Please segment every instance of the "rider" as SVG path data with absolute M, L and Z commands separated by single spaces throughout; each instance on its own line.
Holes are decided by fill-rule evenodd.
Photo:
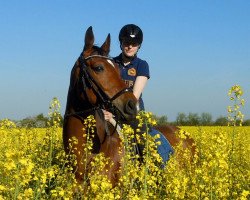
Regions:
M 149 70 L 149 66 L 147 62 L 137 57 L 137 54 L 141 46 L 143 39 L 143 33 L 141 29 L 136 25 L 132 24 L 128 24 L 121 28 L 119 35 L 120 47 L 122 51 L 118 56 L 113 59 L 119 66 L 122 78 L 125 82 L 127 86 L 132 88 L 134 96 L 138 99 L 138 111 L 144 110 L 144 103 L 142 99 L 142 92 L 147 82 L 150 77 Z M 115 126 L 116 122 L 113 117 L 112 113 L 104 110 L 103 111 L 105 119 Z M 138 154 L 142 156 L 143 152 L 144 146 L 143 144 L 138 144 L 137 149 Z M 141 130 L 142 132 L 146 129 L 142 126 Z M 137 122 L 133 125 L 136 126 Z
M 150 76 L 149 70 L 149 66 L 147 62 L 137 57 L 137 54 L 141 46 L 143 39 L 143 33 L 141 29 L 137 25 L 133 24 L 128 24 L 123 26 L 119 34 L 120 47 L 122 51 L 118 56 L 113 59 L 119 66 L 122 78 L 125 82 L 127 86 L 132 88 L 134 96 L 138 99 L 138 110 L 144 110 L 144 103 L 142 99 L 142 93 L 145 86 Z M 107 121 L 115 123 L 111 112 L 109 112 L 104 110 L 104 116 Z
M 142 98 L 142 92 L 147 82 L 150 77 L 149 72 L 149 67 L 147 62 L 137 57 L 137 53 L 141 46 L 143 39 L 143 33 L 141 29 L 137 26 L 133 24 L 128 24 L 123 27 L 120 31 L 119 36 L 120 46 L 122 53 L 118 56 L 114 58 L 115 62 L 119 64 L 122 79 L 124 80 L 128 87 L 133 87 L 133 92 L 139 103 L 139 110 L 144 110 L 144 104 Z

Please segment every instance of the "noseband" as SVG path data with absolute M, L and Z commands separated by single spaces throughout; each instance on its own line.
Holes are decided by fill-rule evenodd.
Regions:
M 92 89 L 101 101 L 102 102 L 97 105 L 93 106 L 92 108 L 76 112 L 70 114 L 66 114 L 66 116 L 71 115 L 80 115 L 85 113 L 89 113 L 93 111 L 101 109 L 105 109 L 109 110 L 113 113 L 117 113 L 118 110 L 120 112 L 113 103 L 113 101 L 123 94 L 129 92 L 133 92 L 131 88 L 125 88 L 116 93 L 113 97 L 109 97 L 100 87 L 97 83 L 96 81 L 91 75 L 88 70 L 88 67 L 86 61 L 90 59 L 92 59 L 99 58 L 108 60 L 113 61 L 113 59 L 109 57 L 100 55 L 91 55 L 85 58 L 83 58 L 82 53 L 79 58 L 79 60 L 81 64 L 80 72 L 81 76 L 81 80 L 83 87 L 83 91 L 85 92 L 88 87 Z M 88 97 L 88 95 L 85 96 Z

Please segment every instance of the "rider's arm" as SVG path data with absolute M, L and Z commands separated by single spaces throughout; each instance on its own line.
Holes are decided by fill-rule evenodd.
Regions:
M 139 99 L 141 94 L 142 94 L 144 87 L 145 87 L 148 80 L 148 77 L 144 76 L 137 76 L 133 87 L 133 93 L 136 98 L 137 98 L 138 101 Z

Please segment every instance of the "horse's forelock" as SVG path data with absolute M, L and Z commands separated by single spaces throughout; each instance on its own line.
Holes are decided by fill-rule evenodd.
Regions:
M 96 55 L 109 56 L 105 54 L 107 53 L 104 51 L 103 50 L 103 49 L 95 45 L 94 45 L 92 49 L 94 50 L 92 54 L 93 55 L 97 54 Z
M 81 58 L 85 58 L 92 55 L 98 55 L 105 56 L 109 56 L 103 49 L 95 45 L 93 45 L 91 49 L 84 49 L 81 55 L 82 56 L 84 56 Z

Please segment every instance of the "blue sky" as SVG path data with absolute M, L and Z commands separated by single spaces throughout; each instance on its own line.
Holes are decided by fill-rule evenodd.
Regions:
M 194 0 L 185 1 L 181 0 L 172 1 L 168 0 L 138 1 L 131 0 L 123 1 L 116 0 L 98 1 L 87 0 L 83 1 L 56 0 L 50 1 L 13 0 L 1 1 L 0 3 L 0 72 L 0 118 L 20 119 L 42 113 L 47 114 L 50 101 L 54 96 L 60 100 L 62 107 L 60 113 L 64 112 L 71 68 L 82 50 L 84 43 L 84 35 L 87 28 L 92 25 L 96 40 L 95 44 L 101 45 L 109 32 L 111 36 L 111 57 L 120 54 L 118 35 L 120 29 L 124 24 L 133 23 L 139 25 L 144 33 L 144 41 L 138 56 L 149 62 L 151 77 L 143 94 L 146 110 L 150 111 L 159 116 L 166 115 L 170 121 L 175 119 L 179 112 L 190 113 L 210 112 L 214 118 L 227 115 L 226 109 L 230 102 L 227 93 L 230 87 L 236 84 L 240 84 L 245 92 L 243 96 L 246 102 L 243 112 L 250 119 L 250 0 L 206 0 L 202 1 Z

